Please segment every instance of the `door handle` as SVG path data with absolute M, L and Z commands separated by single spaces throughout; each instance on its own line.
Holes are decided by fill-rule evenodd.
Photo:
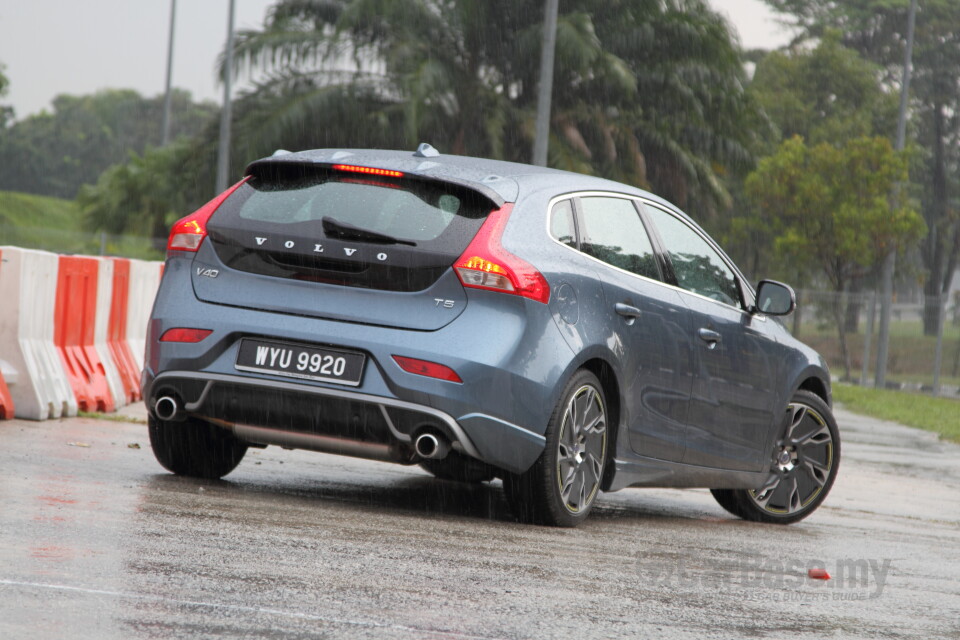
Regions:
M 699 328 L 698 333 L 699 337 L 705 342 L 706 342 L 709 349 L 714 349 L 721 340 L 721 334 L 713 330 L 705 328 Z
M 615 303 L 615 309 L 616 313 L 626 318 L 633 319 L 640 317 L 641 311 L 637 308 L 633 306 L 622 303 Z

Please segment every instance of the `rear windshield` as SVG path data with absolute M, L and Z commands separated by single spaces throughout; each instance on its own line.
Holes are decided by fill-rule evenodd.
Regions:
M 489 204 L 485 208 L 479 198 L 467 191 L 405 181 L 382 181 L 377 179 L 355 178 L 347 174 L 332 173 L 324 175 L 254 178 L 248 184 L 246 196 L 236 213 L 240 219 L 270 223 L 274 225 L 295 225 L 328 220 L 399 239 L 417 242 L 428 242 L 441 236 L 457 218 L 481 219 L 489 212 Z

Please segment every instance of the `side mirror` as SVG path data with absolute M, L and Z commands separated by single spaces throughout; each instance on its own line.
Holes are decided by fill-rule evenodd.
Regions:
M 796 307 L 796 294 L 790 286 L 773 280 L 762 280 L 757 287 L 755 305 L 750 309 L 751 313 L 760 313 L 772 316 L 785 316 L 793 312 Z

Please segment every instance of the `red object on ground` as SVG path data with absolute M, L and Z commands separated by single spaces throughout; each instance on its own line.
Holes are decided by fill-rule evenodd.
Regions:
M 1 372 L 0 373 L 0 419 L 10 419 L 14 417 L 15 409 L 11 395 Z
M 819 568 L 812 568 L 808 570 L 808 576 L 813 579 L 828 580 L 832 577 L 829 574 L 825 569 Z
M 110 412 L 115 409 L 114 400 L 111 394 L 104 367 L 94 345 L 95 327 L 97 308 L 97 286 L 99 262 L 96 257 L 60 256 L 54 323 L 54 343 L 63 361 L 66 373 L 80 410 Z
M 127 331 L 130 276 L 130 260 L 123 258 L 112 258 L 114 271 L 113 280 L 113 288 L 107 334 L 107 342 L 110 353 L 121 379 L 127 404 L 141 399 L 139 387 L 140 379 L 140 372 L 127 340 Z

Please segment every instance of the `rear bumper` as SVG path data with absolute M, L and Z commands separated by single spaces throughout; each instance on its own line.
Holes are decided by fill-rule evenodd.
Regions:
M 289 382 L 236 375 L 182 371 L 167 371 L 153 378 L 145 371 L 143 391 L 148 410 L 153 414 L 157 400 L 162 397 L 173 397 L 181 408 L 181 415 L 199 417 L 231 430 L 239 437 L 252 443 L 316 450 L 404 463 L 416 462 L 412 443 L 418 434 L 425 431 L 442 434 L 459 453 L 514 473 L 525 471 L 537 458 L 545 445 L 543 437 L 489 415 L 475 412 L 456 418 L 443 411 L 417 403 L 340 388 L 310 386 Z

